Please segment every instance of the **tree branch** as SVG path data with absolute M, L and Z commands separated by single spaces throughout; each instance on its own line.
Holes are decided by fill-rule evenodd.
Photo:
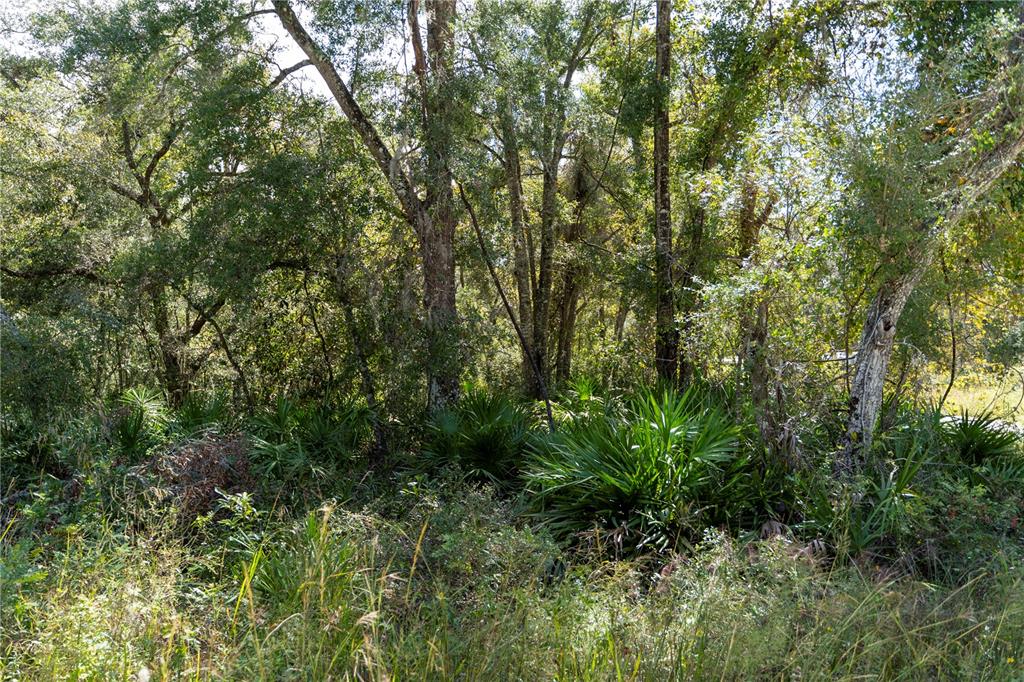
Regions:
M 393 162 L 393 156 L 376 129 L 354 98 L 328 56 L 316 43 L 304 28 L 287 0 L 273 0 L 274 9 L 282 24 L 318 71 L 345 115 L 356 130 L 361 140 L 384 174 L 400 202 L 410 223 L 415 226 L 419 224 L 422 206 L 409 177 Z
M 32 280 L 52 278 L 66 276 L 79 277 L 95 283 L 109 283 L 93 270 L 83 266 L 76 266 L 68 268 L 46 267 L 23 271 L 15 270 L 6 266 L 0 266 L 0 270 L 3 274 L 21 279 Z
M 289 76 L 293 73 L 312 64 L 311 60 L 307 59 L 292 66 L 282 70 L 273 80 L 267 89 L 273 89 L 285 80 Z

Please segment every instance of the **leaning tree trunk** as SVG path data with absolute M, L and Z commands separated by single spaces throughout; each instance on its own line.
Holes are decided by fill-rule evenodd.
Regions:
M 975 121 L 989 121 L 988 128 L 997 132 L 999 141 L 971 159 L 968 166 L 961 170 L 956 184 L 947 188 L 944 199 L 945 208 L 918 229 L 922 243 L 908 258 L 909 265 L 905 274 L 887 279 L 878 290 L 869 308 L 857 354 L 855 375 L 850 389 L 849 416 L 842 450 L 836 460 L 835 469 L 840 477 L 847 478 L 858 472 L 872 442 L 873 430 L 882 404 L 885 376 L 893 351 L 898 320 L 914 288 L 931 265 L 943 235 L 953 229 L 997 182 L 1018 165 L 1024 150 L 1024 133 L 1015 124 L 1017 117 L 1014 110 L 1020 106 L 1021 57 L 1024 50 L 1024 1 L 1018 4 L 1016 31 L 1009 44 L 1008 58 L 1004 63 L 1004 81 L 978 101 Z M 976 137 L 979 131 L 970 131 Z
M 658 0 L 656 24 L 656 81 L 657 89 L 654 129 L 654 179 L 656 278 L 656 320 L 655 365 L 658 376 L 671 382 L 676 376 L 679 336 L 675 320 L 675 293 L 673 285 L 673 263 L 669 173 L 669 119 L 670 55 L 670 26 L 671 0 Z
M 859 471 L 872 441 L 874 428 L 883 400 L 884 383 L 894 347 L 898 321 L 914 288 L 931 260 L 926 258 L 917 264 L 910 273 L 886 280 L 879 288 L 869 308 L 856 357 L 856 368 L 850 391 L 848 421 L 842 450 L 835 463 L 836 474 L 846 479 Z

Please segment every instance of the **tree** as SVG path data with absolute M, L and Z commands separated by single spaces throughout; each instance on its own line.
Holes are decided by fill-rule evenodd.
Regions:
M 677 371 L 678 335 L 675 318 L 675 292 L 673 284 L 674 261 L 672 247 L 672 224 L 669 173 L 669 93 L 671 85 L 671 47 L 670 36 L 671 14 L 671 0 L 658 0 L 656 22 L 656 77 L 657 89 L 654 119 L 654 180 L 656 275 L 657 301 L 656 324 L 655 364 L 659 377 L 671 382 L 675 382 Z
M 428 0 L 426 4 L 427 24 L 427 47 L 425 51 L 419 26 L 419 3 L 415 0 L 409 3 L 408 25 L 414 60 L 413 68 L 418 86 L 418 107 L 421 113 L 420 141 L 423 149 L 422 171 L 416 177 L 403 166 L 403 159 L 393 153 L 354 97 L 327 54 L 306 30 L 289 2 L 285 0 L 273 0 L 274 10 L 282 24 L 322 77 L 339 106 L 386 178 L 400 204 L 405 219 L 417 237 L 423 269 L 423 293 L 427 346 L 427 387 L 428 407 L 437 409 L 450 403 L 458 396 L 460 371 L 458 314 L 456 308 L 456 288 L 454 244 L 457 216 L 452 186 L 451 156 L 453 144 L 451 122 L 453 113 L 455 0 Z
M 900 113 L 901 120 L 885 133 L 896 138 L 895 158 L 880 168 L 877 160 L 867 160 L 868 167 L 888 178 L 914 176 L 913 181 L 892 189 L 896 197 L 861 194 L 877 228 L 896 230 L 897 236 L 866 313 L 849 398 L 849 412 L 842 452 L 836 461 L 837 472 L 848 478 L 859 471 L 870 448 L 901 315 L 916 287 L 933 264 L 943 242 L 1017 163 L 1024 150 L 1024 129 L 1013 112 L 1019 108 L 1022 95 L 1021 49 L 1024 38 L 1024 4 L 1010 29 L 990 45 L 1003 46 L 986 68 L 970 61 L 949 64 L 937 74 L 928 63 L 922 65 L 914 94 L 923 99 L 916 109 Z M 899 216 L 909 219 L 909 224 L 890 226 L 888 213 L 894 204 L 911 206 Z M 961 80 L 948 92 L 942 80 Z M 974 90 L 972 98 L 965 101 L 960 88 Z M 946 90 L 946 99 L 936 96 Z

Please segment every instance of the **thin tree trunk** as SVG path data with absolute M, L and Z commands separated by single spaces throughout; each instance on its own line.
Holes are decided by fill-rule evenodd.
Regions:
M 706 213 L 702 206 L 697 206 L 692 212 L 689 227 L 688 257 L 680 278 L 681 313 L 685 344 L 692 344 L 694 332 L 694 317 L 700 306 L 699 274 L 702 258 Z M 680 354 L 678 365 L 679 369 L 679 385 L 685 387 L 692 382 L 696 372 L 696 366 L 691 348 L 684 346 L 684 350 Z
M 572 356 L 579 302 L 586 266 L 575 253 L 571 251 L 562 275 L 556 311 L 558 320 L 558 325 L 555 343 L 555 376 L 557 381 L 562 382 L 567 381 L 571 375 Z M 580 158 L 575 165 L 572 200 L 575 205 L 574 218 L 564 232 L 564 242 L 571 250 L 578 245 L 583 238 L 583 215 L 586 201 L 592 194 L 591 188 L 587 186 L 587 174 L 584 159 Z M 583 150 L 577 149 L 577 156 L 582 158 Z
M 949 322 L 950 337 L 951 343 L 951 356 L 949 372 L 949 379 L 945 390 L 938 403 L 937 409 L 941 411 L 954 385 L 957 374 L 957 340 L 954 308 L 952 299 L 951 288 L 945 256 L 943 253 L 941 261 L 944 282 L 946 289 L 946 299 Z
M 521 166 L 516 127 L 507 101 L 500 115 L 501 120 L 504 152 L 504 163 L 509 196 L 510 211 L 513 234 L 514 266 L 520 329 L 525 340 L 521 347 L 522 355 L 522 369 L 527 392 L 533 397 L 538 397 L 541 387 L 533 368 L 534 360 L 532 347 L 533 331 L 533 306 L 529 247 L 526 233 L 525 216 L 521 177 Z
M 509 319 L 515 330 L 522 346 L 525 350 L 528 344 L 520 323 L 516 318 L 515 314 L 502 286 L 496 270 L 486 248 L 481 229 L 475 213 L 460 185 L 460 196 L 470 216 L 480 250 Z M 544 380 L 540 373 L 539 368 L 535 365 L 531 365 L 538 386 L 545 405 L 549 429 L 553 434 L 556 430 L 551 404 Z
M 675 324 L 675 293 L 673 285 L 673 263 L 669 171 L 669 127 L 670 77 L 670 30 L 671 0 L 658 0 L 656 24 L 656 81 L 657 89 L 654 128 L 654 194 L 655 216 L 654 228 L 656 261 L 656 320 L 655 365 L 658 377 L 673 382 L 677 371 L 679 334 Z
M 624 331 L 630 308 L 629 308 L 628 300 L 624 290 L 617 308 L 614 325 L 614 336 L 616 343 L 622 343 L 624 335 Z
M 534 356 L 534 360 L 545 382 L 549 382 L 550 372 L 547 357 L 549 338 L 550 307 L 554 281 L 555 226 L 557 214 L 557 195 L 558 167 L 561 157 L 562 146 L 557 144 L 557 152 L 544 162 L 541 212 L 540 221 L 540 253 L 537 291 L 534 296 L 532 349 Z
M 741 357 L 749 381 L 750 395 L 761 439 L 771 449 L 777 453 L 780 444 L 778 410 L 780 406 L 771 404 L 771 370 L 768 353 L 769 328 L 768 324 L 769 304 L 762 291 L 745 298 L 740 316 Z M 759 213 L 757 207 L 759 192 L 751 177 L 744 178 L 744 186 L 739 221 L 739 242 L 738 255 L 745 268 L 755 267 L 757 260 L 757 247 L 761 229 L 767 221 L 775 204 L 774 198 L 770 198 Z

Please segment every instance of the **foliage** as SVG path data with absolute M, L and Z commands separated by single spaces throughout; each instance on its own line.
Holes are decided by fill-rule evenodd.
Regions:
M 262 9 L 241 0 L 48 1 L 5 9 L 0 50 L 0 580 L 0 677 L 15 679 L 1016 679 L 1024 640 L 1024 450 L 1010 422 L 1021 419 L 1024 247 L 1023 10 L 1019 2 L 964 3 L 712 0 L 657 4 L 672 14 L 667 45 L 652 33 L 652 4 L 607 0 L 423 3 L 276 0 Z M 651 150 L 657 102 L 672 121 L 667 164 Z M 668 188 L 668 221 L 654 215 L 654 186 Z M 679 335 L 679 358 L 654 358 L 654 350 Z M 281 62 L 299 46 L 316 64 Z M 671 226 L 654 248 L 651 224 Z
M 988 411 L 971 415 L 964 409 L 959 416 L 951 419 L 944 424 L 944 434 L 949 446 L 962 462 L 971 465 L 985 464 L 992 460 L 1011 457 L 1019 454 L 1020 435 L 1010 426 L 1003 423 Z
M 365 410 L 353 405 L 341 405 L 335 408 L 313 405 L 303 406 L 283 395 L 278 397 L 274 405 L 259 412 L 253 419 L 253 434 L 251 438 L 251 456 L 256 470 L 265 478 L 289 484 L 324 481 L 334 477 L 342 466 L 353 461 L 365 443 L 368 426 L 368 417 Z
M 525 475 L 528 487 L 536 499 L 538 516 L 558 534 L 563 536 L 596 528 L 611 532 L 619 547 L 665 551 L 675 545 L 680 535 L 700 528 L 702 523 L 744 503 L 729 496 L 744 472 L 733 466 L 737 458 L 737 428 L 730 424 L 723 412 L 694 390 L 683 392 L 644 393 L 630 402 L 623 416 L 586 421 L 559 433 L 538 448 L 537 455 Z
M 122 454 L 130 461 L 138 460 L 150 447 L 162 441 L 171 420 L 161 398 L 156 392 L 139 387 L 126 390 L 118 399 L 112 432 L 112 438 Z
M 689 557 L 670 555 L 659 561 L 607 561 L 561 552 L 516 520 L 510 507 L 483 490 L 440 480 L 433 486 L 392 493 L 398 515 L 387 513 L 380 498 L 369 509 L 329 502 L 309 511 L 273 515 L 244 496 L 224 497 L 216 532 L 197 544 L 165 533 L 158 518 L 131 528 L 97 518 L 82 525 L 60 523 L 0 546 L 4 575 L 5 625 L 0 641 L 5 675 L 28 679 L 144 676 L 232 679 L 276 679 L 293 675 L 374 679 L 462 675 L 476 679 L 614 679 L 628 668 L 639 679 L 756 679 L 774 675 L 851 680 L 883 671 L 911 680 L 943 678 L 1010 679 L 1019 673 L 1024 620 L 1019 562 L 997 553 L 955 585 L 894 578 L 867 565 L 825 568 L 809 557 L 805 545 L 782 537 L 742 545 L 721 532 L 706 532 Z M 562 569 L 544 572 L 552 562 Z
M 173 426 L 176 431 L 186 436 L 192 436 L 204 430 L 229 426 L 231 417 L 229 398 L 223 393 L 217 393 L 207 397 L 196 392 L 188 396 L 174 414 Z
M 469 476 L 475 479 L 500 484 L 514 478 L 521 467 L 535 427 L 535 422 L 528 407 L 510 396 L 478 387 L 467 387 L 458 404 L 452 408 L 442 410 L 431 416 L 427 426 L 427 442 L 422 455 L 424 464 L 435 469 L 450 465 L 457 465 Z

